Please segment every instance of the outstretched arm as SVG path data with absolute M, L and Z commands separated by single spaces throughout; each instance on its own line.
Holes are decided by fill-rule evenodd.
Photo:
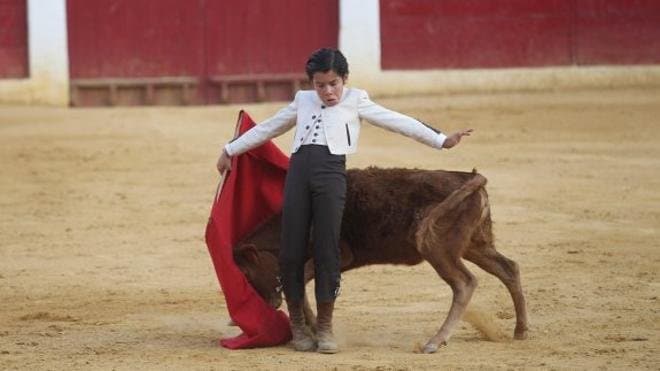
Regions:
M 259 146 L 267 141 L 288 131 L 291 127 L 295 126 L 297 113 L 297 100 L 298 94 L 295 99 L 287 106 L 283 108 L 270 118 L 255 126 L 222 148 L 222 152 L 217 161 L 216 166 L 217 170 L 222 174 L 226 171 L 231 169 L 231 157 L 237 155 L 241 154 Z
M 451 141 L 445 145 L 445 143 L 448 138 L 445 134 L 411 117 L 383 107 L 371 101 L 365 91 L 360 91 L 360 97 L 358 103 L 358 113 L 360 117 L 365 119 L 371 123 L 382 128 L 405 135 L 429 146 L 439 149 L 453 147 L 460 139 Z

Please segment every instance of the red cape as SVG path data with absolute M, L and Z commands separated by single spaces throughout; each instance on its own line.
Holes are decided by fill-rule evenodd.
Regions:
M 280 212 L 282 207 L 284 182 L 289 160 L 271 141 L 242 155 L 232 157 L 232 169 L 225 177 L 219 192 L 214 201 L 206 230 L 206 241 L 231 319 L 242 329 L 243 333 L 237 337 L 222 339 L 219 343 L 226 348 L 235 349 L 280 345 L 291 340 L 291 332 L 287 315 L 282 311 L 273 309 L 256 292 L 236 265 L 233 259 L 233 248 L 239 241 L 272 216 Z M 237 134 L 240 135 L 255 125 L 247 113 L 240 111 L 237 125 Z

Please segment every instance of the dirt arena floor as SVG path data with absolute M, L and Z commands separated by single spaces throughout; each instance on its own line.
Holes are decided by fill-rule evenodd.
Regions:
M 365 123 L 359 154 L 349 157 L 348 167 L 378 166 L 465 170 L 475 167 L 487 177 L 498 249 L 520 264 L 530 319 L 530 339 L 513 342 L 514 313 L 508 292 L 496 278 L 467 263 L 480 281 L 468 311 L 448 345 L 433 355 L 420 354 L 416 351 L 439 327 L 450 304 L 451 292 L 426 263 L 415 267 L 376 266 L 346 273 L 336 313 L 336 331 L 342 352 L 336 355 L 300 354 L 287 347 L 233 351 L 218 347 L 218 338 L 237 335 L 237 328 L 227 326 L 228 314 L 202 237 L 218 179 L 214 166 L 220 145 L 230 138 L 239 106 L 180 108 L 65 109 L 0 107 L 0 369 L 59 370 L 96 369 L 293 370 L 588 369 L 660 369 L 660 229 L 660 89 L 613 90 L 391 98 L 376 101 L 434 124 L 446 131 L 472 126 L 476 133 L 455 150 L 438 152 Z M 259 121 L 276 111 L 282 104 L 247 105 L 246 109 Z M 293 133 L 287 133 L 275 141 L 288 151 Z

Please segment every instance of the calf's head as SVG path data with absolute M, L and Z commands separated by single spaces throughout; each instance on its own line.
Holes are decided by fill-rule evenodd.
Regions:
M 265 301 L 274 308 L 279 308 L 282 303 L 281 285 L 278 279 L 279 267 L 277 257 L 271 252 L 257 249 L 256 245 L 250 244 L 244 244 L 234 249 L 233 254 L 234 260 L 236 264 L 252 286 Z

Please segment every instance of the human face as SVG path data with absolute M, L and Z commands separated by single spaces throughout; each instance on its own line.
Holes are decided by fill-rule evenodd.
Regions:
M 312 79 L 312 83 L 319 97 L 326 106 L 333 106 L 339 103 L 343 92 L 343 88 L 345 80 L 345 77 L 340 76 L 334 71 L 331 70 L 326 72 L 315 72 Z

